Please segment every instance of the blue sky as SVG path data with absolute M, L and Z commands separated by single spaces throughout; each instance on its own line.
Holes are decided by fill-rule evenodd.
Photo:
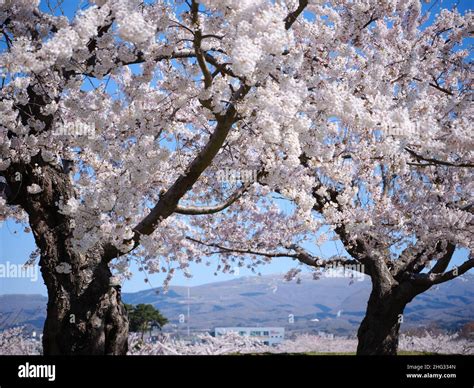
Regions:
M 15 264 L 24 264 L 31 252 L 36 249 L 32 235 L 24 232 L 22 226 L 11 222 L 5 222 L 0 227 L 0 264 L 8 262 Z M 216 264 L 215 258 L 211 267 L 207 267 L 203 264 L 192 264 L 190 268 L 193 275 L 191 279 L 185 278 L 181 273 L 177 272 L 171 283 L 173 285 L 197 285 L 217 281 L 234 279 L 236 275 L 226 274 L 213 275 Z M 46 295 L 46 289 L 39 273 L 37 281 L 32 282 L 30 278 L 22 279 L 0 278 L 0 294 L 19 293 L 40 293 Z M 132 265 L 132 270 L 135 275 L 131 280 L 125 282 L 122 289 L 126 292 L 138 291 L 152 286 L 156 287 L 161 285 L 165 275 L 158 274 L 149 276 L 150 284 L 144 282 L 145 275 L 138 271 L 137 265 Z M 265 274 L 284 273 L 296 265 L 295 261 L 280 257 L 271 264 L 260 267 L 259 272 Z M 433 15 L 442 7 L 448 8 L 457 3 L 459 11 L 463 12 L 473 7 L 469 6 L 470 2 L 465 0 L 458 2 L 450 0 L 434 2 L 428 5 L 424 4 L 423 9 L 425 10 L 435 4 L 432 11 Z M 63 10 L 68 17 L 72 17 L 78 6 L 84 6 L 87 1 L 67 0 L 63 6 Z M 328 242 L 322 248 L 325 257 L 330 256 L 342 250 L 340 243 Z M 458 266 L 466 256 L 465 252 L 456 252 L 453 264 Z M 239 276 L 249 276 L 254 275 L 251 271 L 241 267 Z M 46 2 L 42 0 L 41 8 L 47 12 Z
M 36 249 L 32 235 L 24 232 L 22 226 L 13 222 L 9 221 L 0 226 L 0 264 L 4 264 L 8 262 L 12 264 L 24 264 L 32 251 Z M 216 277 L 213 273 L 218 262 L 214 259 L 210 259 L 212 264 L 209 268 L 203 264 L 191 264 L 190 270 L 193 275 L 191 279 L 186 278 L 178 270 L 170 285 L 187 285 L 191 286 L 213 282 L 235 279 L 236 275 L 219 273 Z M 46 289 L 43 282 L 39 271 L 37 281 L 31 281 L 31 278 L 0 278 L 0 294 L 23 293 L 40 293 L 46 295 Z M 132 265 L 133 279 L 126 281 L 123 285 L 123 292 L 139 291 L 151 287 L 157 287 L 161 286 L 165 276 L 161 274 L 149 275 L 150 283 L 148 284 L 144 282 L 145 274 L 139 271 L 137 265 Z M 260 267 L 261 274 L 270 274 L 281 273 L 282 275 L 295 266 L 296 262 L 290 259 L 284 258 L 278 258 L 273 263 Z M 333 243 L 329 243 L 324 250 L 325 255 L 330 255 L 338 251 Z M 250 276 L 255 275 L 250 270 L 243 268 L 239 268 L 239 276 Z

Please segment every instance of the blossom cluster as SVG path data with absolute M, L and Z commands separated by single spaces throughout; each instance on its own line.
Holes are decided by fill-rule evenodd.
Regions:
M 53 208 L 67 218 L 75 251 L 86 254 L 98 244 L 111 245 L 124 254 L 132 248 L 136 228 L 163 196 L 186 173 L 227 116 L 235 109 L 234 121 L 222 146 L 191 188 L 179 199 L 181 207 L 224 203 L 236 189 L 218 177 L 218 170 L 256 170 L 257 178 L 233 204 L 220 213 L 194 217 L 176 211 L 154 226 L 154 232 L 142 237 L 134 254 L 150 272 L 187 271 L 190 264 L 213 250 L 191 242 L 190 238 L 220 245 L 230 241 L 243 250 L 253 247 L 268 249 L 334 237 L 333 232 L 343 223 L 351 240 L 365 235 L 380 243 L 370 248 L 385 255 L 416 240 L 429 244 L 442 238 L 472 251 L 472 168 L 462 167 L 472 164 L 473 141 L 471 98 L 468 92 L 472 68 L 463 45 L 473 25 L 473 14 L 444 9 L 429 22 L 418 0 L 310 1 L 306 12 L 288 29 L 284 19 L 298 4 L 294 1 L 201 1 L 196 21 L 189 8 L 159 1 L 147 3 L 136 0 L 96 0 L 70 19 L 38 10 L 38 1 L 6 1 L 0 1 L 0 20 L 6 23 L 5 48 L 0 51 L 2 87 L 0 91 L 0 175 L 15 177 L 28 166 L 28 184 L 18 186 L 18 192 L 32 200 L 45 195 L 44 163 L 57 170 L 68 160 L 74 195 L 54 199 Z M 26 220 L 24 209 L 2 196 L 0 200 L 0 219 Z M 118 272 L 128 276 L 129 257 L 119 257 L 113 264 Z M 93 128 L 93 136 L 74 136 L 69 128 Z M 220 269 L 227 271 L 233 266 L 231 254 L 224 254 Z M 250 255 L 253 265 L 269 260 Z M 332 191 L 338 191 L 337 201 L 330 200 Z M 315 198 L 328 199 L 321 207 Z
M 357 345 L 357 340 L 351 337 L 323 336 L 311 334 L 301 334 L 274 346 L 264 345 L 260 340 L 250 337 L 241 336 L 237 333 L 229 332 L 224 335 L 216 337 L 206 334 L 197 335 L 193 340 L 186 340 L 174 339 L 164 334 L 159 340 L 152 342 L 142 340 L 140 334 L 132 334 L 129 339 L 129 355 L 211 355 L 277 353 L 295 354 L 300 353 L 355 353 Z M 474 354 L 474 346 L 472 341 L 460 338 L 455 334 L 434 334 L 427 332 L 420 336 L 400 335 L 399 352 L 418 352 L 442 354 Z M 13 328 L 0 332 L 0 355 L 36 355 L 41 354 L 41 343 L 35 339 L 26 337 L 23 328 Z

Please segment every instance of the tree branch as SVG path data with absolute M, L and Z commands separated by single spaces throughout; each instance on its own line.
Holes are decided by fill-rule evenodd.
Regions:
M 234 192 L 231 196 L 228 197 L 226 201 L 218 205 L 214 206 L 190 206 L 184 207 L 178 206 L 175 211 L 175 213 L 186 215 L 199 215 L 212 214 L 217 213 L 229 207 L 247 191 L 250 185 L 251 184 L 245 184 Z
M 398 259 L 391 270 L 393 277 L 398 280 L 411 273 L 419 273 L 424 269 L 428 261 L 435 259 L 436 256 L 442 254 L 443 256 L 439 258 L 437 263 L 433 269 L 437 272 L 443 272 L 446 268 L 455 250 L 455 245 L 451 244 L 448 242 L 438 241 L 434 247 L 420 247 L 418 243 L 405 249 L 399 256 Z M 442 247 L 445 246 L 446 250 Z
M 413 150 L 405 146 L 405 150 L 411 155 L 420 161 L 428 162 L 429 163 L 423 165 L 423 166 L 432 165 L 440 165 L 452 167 L 467 168 L 473 168 L 474 164 L 470 163 L 453 163 L 436 159 L 432 158 L 428 158 L 421 155 L 417 153 Z
M 272 258 L 277 257 L 286 257 L 297 258 L 297 255 L 289 252 L 273 252 L 256 250 L 248 249 L 234 248 L 226 247 L 222 245 L 215 243 L 207 243 L 200 240 L 194 239 L 193 237 L 187 236 L 186 239 L 199 244 L 214 248 L 216 248 L 229 253 L 250 254 Z
M 430 86 L 447 95 L 451 96 L 455 95 L 450 91 L 442 87 L 437 83 L 429 82 L 429 86 Z M 419 78 L 416 77 L 412 78 L 416 81 L 421 82 L 423 82 L 423 80 Z
M 294 245 L 296 244 L 292 244 L 286 247 L 296 252 L 297 253 L 293 256 L 302 263 L 317 268 L 324 268 L 329 266 L 331 267 L 335 266 L 354 265 L 356 266 L 354 270 L 361 273 L 368 274 L 368 273 L 364 265 L 361 265 L 360 261 L 353 259 L 344 258 L 342 257 L 325 260 L 315 257 L 306 250 L 300 246 Z M 360 267 L 360 270 L 356 269 Z
M 180 51 L 177 51 L 170 54 L 165 54 L 159 55 L 152 59 L 156 62 L 159 62 L 165 60 L 177 59 L 194 58 L 196 55 L 193 50 L 184 50 Z M 116 67 L 126 66 L 134 64 L 140 64 L 145 62 L 144 52 L 138 52 L 134 54 L 135 59 L 127 61 L 124 61 L 118 58 L 115 61 Z M 88 71 L 82 72 L 76 72 L 76 74 L 81 74 L 85 76 L 93 77 L 97 77 L 97 74 L 92 73 Z M 101 74 L 102 77 L 108 75 L 114 68 L 111 67 Z
M 198 63 L 204 77 L 204 84 L 206 89 L 210 88 L 212 84 L 212 76 L 207 66 L 202 49 L 201 48 L 202 34 L 199 23 L 199 13 L 198 15 L 199 4 L 194 0 L 192 2 L 191 9 L 192 21 L 195 27 L 193 45 Z
M 284 20 L 285 24 L 285 30 L 289 30 L 297 19 L 298 17 L 304 10 L 308 4 L 308 0 L 299 0 L 299 4 L 296 10 L 288 14 Z
M 285 247 L 288 251 L 283 252 L 273 251 L 266 251 L 228 247 L 215 243 L 207 243 L 193 238 L 187 235 L 186 239 L 202 245 L 218 249 L 225 252 L 231 253 L 256 255 L 271 258 L 282 257 L 286 257 L 298 260 L 302 263 L 315 268 L 319 268 L 323 269 L 327 267 L 331 267 L 345 265 L 355 265 L 354 271 L 365 273 L 365 269 L 358 260 L 342 258 L 331 259 L 325 260 L 314 256 L 303 248 L 294 244 L 291 244 Z M 356 269 L 361 267 L 361 270 Z
M 205 146 L 192 161 L 186 170 L 184 174 L 179 176 L 174 183 L 160 198 L 155 206 L 145 218 L 133 228 L 134 234 L 131 240 L 124 241 L 125 244 L 133 243 L 133 247 L 127 252 L 121 252 L 111 245 L 105 248 L 107 260 L 109 260 L 129 252 L 136 248 L 139 244 L 141 235 L 150 235 L 154 231 L 161 221 L 167 218 L 175 211 L 179 201 L 193 186 L 207 167 L 208 167 L 223 145 L 232 126 L 237 119 L 237 112 L 234 103 L 244 97 L 250 91 L 250 86 L 242 85 L 238 90 L 234 92 L 231 103 L 224 115 L 216 115 L 217 119 L 217 124 L 214 131 Z
M 470 269 L 474 267 L 474 258 L 471 257 L 460 266 L 454 268 L 448 272 L 440 273 L 427 273 L 413 274 L 409 277 L 409 281 L 413 284 L 419 286 L 430 286 L 442 283 L 453 279 L 465 273 Z
M 456 247 L 454 244 L 448 243 L 446 247 L 446 250 L 443 256 L 438 259 L 436 263 L 431 270 L 430 273 L 436 273 L 434 274 L 442 273 L 446 270 L 451 260 L 454 253 Z

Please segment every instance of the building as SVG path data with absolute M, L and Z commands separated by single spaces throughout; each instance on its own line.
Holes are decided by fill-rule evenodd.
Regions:
M 332 339 L 330 340 L 334 339 L 334 334 L 325 332 L 323 331 L 318 331 L 318 334 L 317 335 L 322 338 L 323 338 Z
M 214 331 L 214 336 L 221 336 L 231 332 L 236 333 L 242 336 L 251 337 L 260 340 L 263 344 L 272 346 L 281 343 L 284 339 L 284 327 L 217 327 Z

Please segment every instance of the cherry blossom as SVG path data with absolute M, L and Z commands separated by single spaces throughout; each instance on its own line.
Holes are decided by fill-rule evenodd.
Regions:
M 130 277 L 129 263 L 136 259 L 151 272 L 166 272 L 167 284 L 178 269 L 190 276 L 189 263 L 219 252 L 218 270 L 229 272 L 236 263 L 253 268 L 276 257 L 289 257 L 319 269 L 332 262 L 361 262 L 386 291 L 400 284 L 421 289 L 458 276 L 446 268 L 455 249 L 472 250 L 472 116 L 470 94 L 472 67 L 464 44 L 472 30 L 473 14 L 444 9 L 430 19 L 418 0 L 360 1 L 197 1 L 183 2 L 123 0 L 93 1 L 70 18 L 38 9 L 39 1 L 5 1 L 0 1 L 0 20 L 2 31 L 0 109 L 0 175 L 9 187 L 0 198 L 0 221 L 10 218 L 29 225 L 41 254 L 40 261 L 51 301 L 45 328 L 45 354 L 126 352 L 127 320 L 113 276 Z M 344 257 L 316 257 L 314 248 L 327 239 L 340 239 L 346 250 Z M 222 182 L 222 171 L 253 171 L 253 182 Z M 58 329 L 71 313 L 78 314 L 78 323 L 65 333 Z M 59 275 L 54 269 L 64 261 L 71 266 L 70 277 Z M 431 258 L 441 263 L 429 274 L 422 272 Z M 459 267 L 459 275 L 474 265 L 471 258 Z M 82 295 L 90 296 L 87 308 L 78 304 Z M 99 329 L 89 329 L 91 319 L 103 322 Z M 106 333 L 109 324 L 117 329 Z

